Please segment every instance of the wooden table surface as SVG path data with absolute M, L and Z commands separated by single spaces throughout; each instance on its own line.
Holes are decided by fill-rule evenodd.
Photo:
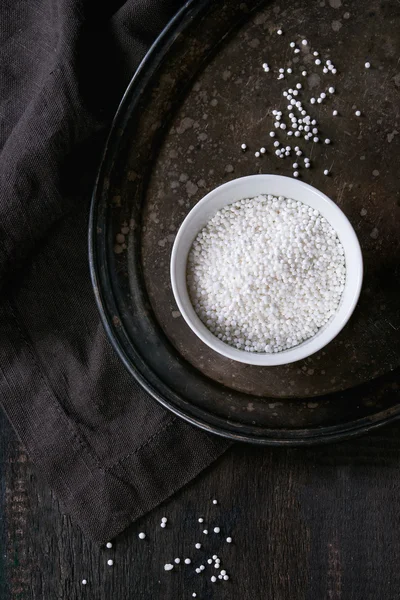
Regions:
M 236 445 L 197 479 L 116 539 L 111 551 L 90 543 L 64 512 L 45 482 L 37 479 L 34 468 L 3 415 L 0 419 L 0 600 L 72 600 L 89 598 L 93 600 L 189 600 L 195 591 L 199 600 L 391 600 L 400 599 L 400 424 L 394 424 L 359 439 L 334 445 L 297 449 L 275 449 Z M 211 583 L 212 569 L 205 560 L 215 552 L 230 575 L 230 581 Z M 165 572 L 162 566 L 176 558 L 192 557 L 192 565 Z M 197 520 L 201 515 L 210 529 L 218 523 L 222 534 L 204 535 Z M 193 569 L 204 561 L 207 567 L 203 575 L 197 575 Z M 167 529 L 160 529 L 161 516 L 169 518 Z M 146 540 L 140 541 L 136 535 L 141 531 L 147 532 Z M 224 540 L 229 532 L 234 542 L 230 546 Z M 204 544 L 200 551 L 193 548 L 197 540 Z M 109 558 L 115 560 L 112 567 L 106 566 Z M 218 506 L 211 504 L 214 497 L 218 499 Z M 84 577 L 88 582 L 85 587 L 80 583 Z

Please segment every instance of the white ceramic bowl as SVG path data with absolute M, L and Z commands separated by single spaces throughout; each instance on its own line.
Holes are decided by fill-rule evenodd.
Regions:
M 180 312 L 188 325 L 199 338 L 212 349 L 230 359 L 244 363 L 262 366 L 282 365 L 300 360 L 318 351 L 329 343 L 342 329 L 350 317 L 357 303 L 361 289 L 363 274 L 363 264 L 360 246 L 354 230 L 346 216 L 334 202 L 315 188 L 297 179 L 276 175 L 261 174 L 249 176 L 233 180 L 218 187 L 201 199 L 189 213 L 181 225 L 174 243 L 171 259 L 171 279 L 174 296 Z M 189 297 L 186 280 L 187 257 L 195 237 L 217 211 L 226 205 L 242 199 L 251 198 L 261 194 L 270 194 L 298 200 L 320 212 L 336 231 L 345 251 L 346 269 L 346 282 L 339 307 L 334 317 L 310 339 L 290 349 L 277 353 L 252 353 L 236 349 L 223 342 L 211 333 L 196 314 Z

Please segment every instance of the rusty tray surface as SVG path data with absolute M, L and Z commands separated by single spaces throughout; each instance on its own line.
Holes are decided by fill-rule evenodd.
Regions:
M 155 398 L 185 418 L 205 428 L 227 436 L 262 443 L 305 443 L 339 438 L 363 431 L 398 415 L 398 372 L 400 356 L 399 251 L 400 178 L 399 174 L 400 106 L 400 6 L 389 2 L 357 2 L 348 7 L 339 0 L 310 3 L 304 0 L 284 8 L 276 2 L 189 2 L 152 48 L 125 94 L 110 135 L 93 199 L 90 234 L 92 277 L 103 320 L 112 341 L 128 368 Z M 175 235 L 186 214 L 203 195 L 216 186 L 235 177 L 257 173 L 292 174 L 292 158 L 281 160 L 275 156 L 270 132 L 273 128 L 272 108 L 286 109 L 282 90 L 301 81 L 306 99 L 333 85 L 337 91 L 327 102 L 309 108 L 332 145 L 308 144 L 301 138 L 292 138 L 312 159 L 313 169 L 301 169 L 302 178 L 333 198 L 351 220 L 361 243 L 365 264 L 365 277 L 359 305 L 348 325 L 330 345 L 306 360 L 280 367 L 259 367 L 235 363 L 213 352 L 192 333 L 177 311 L 170 285 L 168 264 Z M 327 77 L 314 62 L 313 49 L 333 61 L 339 73 Z M 310 43 L 295 55 L 288 43 L 306 38 Z M 290 65 L 295 73 L 278 82 L 277 68 Z M 253 153 L 264 145 L 268 152 L 257 160 Z M 244 141 L 250 149 L 244 154 L 239 147 Z M 271 65 L 269 74 L 262 70 L 264 61 Z M 355 108 L 362 110 L 362 118 L 354 117 Z M 368 70 L 363 66 L 367 59 L 373 66 Z M 325 168 L 332 170 L 329 177 L 322 175 Z M 336 118 L 331 115 L 334 108 L 340 112 Z M 280 26 L 284 35 L 275 34 Z

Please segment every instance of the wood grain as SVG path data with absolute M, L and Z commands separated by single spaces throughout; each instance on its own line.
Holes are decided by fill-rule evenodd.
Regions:
M 87 598 L 98 600 L 161 600 L 190 599 L 194 590 L 200 600 L 374 600 L 378 597 L 395 600 L 399 598 L 400 521 L 400 425 L 396 424 L 359 439 L 335 445 L 303 449 L 263 449 L 238 445 L 192 483 L 141 521 L 133 525 L 116 540 L 112 551 L 97 547 L 89 542 L 63 511 L 45 483 L 37 480 L 34 469 L 6 421 L 0 417 L 0 464 L 1 474 L 0 515 L 0 600 L 78 600 Z M 216 552 L 232 578 L 228 582 L 211 584 L 208 564 L 204 575 L 196 575 L 194 567 Z M 176 557 L 192 557 L 194 564 L 165 573 L 162 566 Z M 203 526 L 196 521 L 202 515 L 210 530 L 217 523 L 221 528 L 221 534 L 202 535 Z M 167 528 L 162 530 L 158 524 L 164 514 L 169 519 Z M 229 532 L 235 542 L 229 546 L 223 541 Z M 141 542 L 137 536 L 139 530 L 147 533 L 147 539 Z M 200 551 L 193 547 L 198 540 L 204 545 Z M 112 568 L 105 563 L 111 556 L 115 562 Z M 89 580 L 86 588 L 80 584 L 83 578 Z M 214 497 L 220 501 L 217 507 L 211 503 Z

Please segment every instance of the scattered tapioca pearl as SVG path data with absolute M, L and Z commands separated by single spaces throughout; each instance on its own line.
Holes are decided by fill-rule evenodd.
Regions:
M 204 519 L 203 518 L 199 518 L 198 521 L 199 523 L 203 523 L 204 521 Z
M 165 522 L 161 522 L 160 524 L 161 528 L 165 528 L 166 527 L 166 523 Z
M 316 66 L 317 65 L 320 65 L 321 63 L 321 61 L 318 57 L 315 61 Z
M 294 171 L 293 173 L 293 177 L 296 178 L 298 178 L 299 174 L 299 173 L 298 171 Z
M 207 562 L 208 564 L 212 564 L 213 560 L 212 562 L 212 559 L 208 559 Z
M 224 575 L 223 578 L 225 581 L 229 580 L 229 576 L 228 575 Z
M 328 145 L 329 144 L 331 143 L 331 140 L 328 138 L 327 137 L 324 141 L 324 143 Z
M 180 564 L 180 558 L 175 558 L 174 560 L 175 564 Z
M 214 505 L 218 504 L 218 501 L 215 499 L 214 498 L 212 502 Z
M 174 565 L 169 563 L 164 565 L 164 570 L 167 571 L 171 571 L 174 567 Z
M 290 47 L 293 48 L 295 47 L 295 42 L 290 42 Z
M 321 92 L 320 97 L 320 98 L 324 99 L 326 98 L 326 94 L 325 92 Z
M 361 116 L 361 112 L 360 110 L 356 110 L 355 113 L 356 116 L 359 117 Z
M 206 529 L 204 529 L 203 532 L 203 534 L 207 535 L 208 534 L 208 530 Z
M 223 576 L 226 575 L 226 570 L 221 570 L 220 574 Z
M 312 104 L 315 104 L 316 100 L 313 96 L 310 100 L 311 105 Z
M 246 151 L 247 150 L 247 146 L 244 142 L 242 145 L 241 143 L 241 147 L 242 151 Z
M 282 35 L 283 33 L 282 29 L 278 29 L 277 32 L 278 35 Z
M 284 78 L 284 74 L 281 73 L 278 77 L 277 79 L 280 80 Z
M 272 130 L 269 134 L 271 138 L 272 136 L 272 138 L 276 136 L 276 133 L 273 131 Z
M 301 156 L 302 155 L 302 151 L 301 150 L 297 150 L 299 151 L 296 151 L 296 156 Z
M 139 539 L 143 540 L 144 539 L 146 538 L 146 534 L 144 532 L 140 532 L 138 535 Z
M 215 569 L 219 569 L 220 567 L 220 562 L 216 562 L 214 566 Z
M 276 151 L 275 149 L 275 154 L 278 156 L 282 155 L 281 154 L 281 152 L 278 148 Z
M 260 157 L 260 152 L 258 151 L 255 152 L 255 156 L 256 158 Z
M 85 579 L 82 580 L 82 585 L 87 585 L 87 580 Z
M 109 559 L 107 562 L 108 566 L 113 566 L 114 562 L 112 559 Z
M 197 597 L 197 595 L 194 591 L 192 594 L 192 597 Z
M 220 531 L 220 527 L 216 526 L 218 527 L 214 527 L 214 533 L 219 533 Z
M 313 140 L 314 143 L 318 143 L 319 142 L 319 138 L 318 137 L 314 137 Z
M 324 66 L 323 69 L 323 73 L 326 74 L 329 72 L 327 67 Z
M 332 114 L 333 116 L 337 116 L 338 115 L 338 111 L 337 110 L 333 110 Z
M 302 84 L 301 83 L 297 83 L 296 86 L 297 89 L 302 89 Z
M 286 124 L 284 123 L 280 123 L 280 129 L 285 130 L 286 128 Z
M 195 546 L 196 549 L 200 549 L 201 548 L 201 544 L 200 543 L 196 543 Z
M 217 578 L 222 580 L 223 578 L 224 577 L 220 574 L 217 576 L 219 577 Z
M 282 74 L 283 74 L 285 70 L 283 69 L 285 68 L 279 68 L 279 73 Z
M 297 130 L 297 132 L 296 130 L 294 134 L 295 136 L 296 137 L 300 137 L 301 133 L 301 132 Z
M 302 45 L 304 45 L 304 46 L 308 45 L 308 41 L 305 39 L 302 40 Z
M 293 169 L 297 169 L 298 167 L 298 163 L 293 163 Z
M 167 523 L 168 519 L 166 517 L 162 517 L 161 520 L 162 521 L 160 522 Z
M 288 130 L 287 133 L 288 136 L 292 136 L 293 135 L 293 131 L 292 130 Z
M 331 72 L 333 73 L 331 74 L 336 74 L 337 72 L 336 68 L 333 68 Z
M 331 86 L 332 87 L 329 87 L 328 91 L 330 94 L 334 94 L 335 92 L 335 88 Z
M 295 55 L 296 54 L 300 53 L 300 49 L 296 48 L 294 51 Z
M 327 169 L 325 169 L 323 173 L 324 173 L 325 176 L 329 175 L 329 170 Z
M 263 65 L 262 66 L 265 72 L 269 72 L 270 68 L 269 70 L 269 65 L 267 63 L 263 63 Z
M 200 568 L 196 568 L 195 571 L 197 574 L 200 574 L 201 572 Z
M 302 71 L 302 76 L 307 76 L 307 71 L 305 70 Z
M 112 543 L 111 542 L 107 542 L 106 545 L 106 546 L 108 549 L 112 548 Z
M 304 167 L 305 165 L 305 168 L 310 168 L 310 163 L 305 163 Z
M 289 74 L 293 73 L 292 72 L 292 70 L 290 67 L 286 69 L 286 72 Z
M 260 149 L 260 153 L 263 154 L 267 153 L 266 152 L 266 148 L 265 147 L 261 147 Z
M 186 558 L 185 560 L 184 558 L 184 563 L 188 565 L 191 564 L 191 560 L 190 558 Z
M 215 583 L 217 580 L 218 579 L 214 576 L 211 576 L 211 582 Z
M 368 69 L 372 66 L 371 65 L 370 62 L 366 62 L 365 64 L 365 68 Z
M 205 566 L 204 565 L 200 565 L 199 569 L 201 570 L 199 571 L 204 571 L 205 570 Z
M 281 144 L 280 143 L 277 139 L 274 143 L 274 147 L 277 147 Z
M 312 131 L 312 132 L 315 136 L 318 132 L 318 128 L 313 128 Z
M 218 560 L 218 556 L 217 555 L 213 555 L 212 558 L 214 561 L 217 560 Z

